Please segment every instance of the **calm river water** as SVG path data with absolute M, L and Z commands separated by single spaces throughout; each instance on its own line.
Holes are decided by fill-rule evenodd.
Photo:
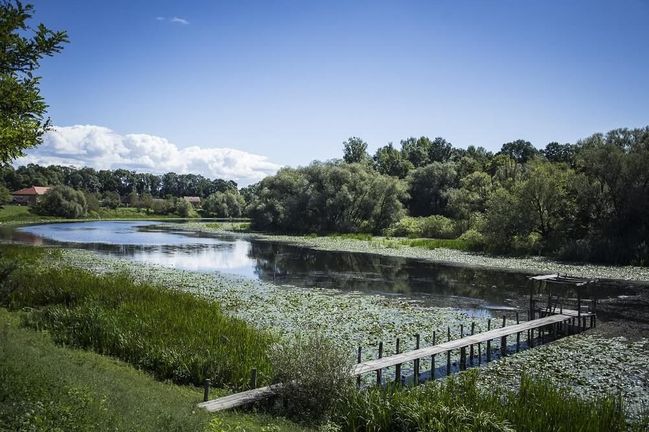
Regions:
M 198 272 L 222 272 L 283 285 L 287 284 L 305 288 L 316 287 L 398 295 L 433 300 L 435 304 L 482 310 L 497 309 L 520 306 L 528 291 L 528 275 L 513 272 L 436 264 L 421 260 L 356 253 L 321 251 L 269 241 L 264 241 L 225 234 L 201 234 L 178 230 L 161 222 L 141 221 L 134 222 L 99 221 L 93 222 L 59 223 L 0 229 L 0 238 L 35 245 L 55 245 L 93 250 L 104 254 L 129 258 L 133 261 L 160 265 Z M 612 283 L 601 283 L 592 288 L 599 298 L 633 295 L 636 288 L 628 284 Z

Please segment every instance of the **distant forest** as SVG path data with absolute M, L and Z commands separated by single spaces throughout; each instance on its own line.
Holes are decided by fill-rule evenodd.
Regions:
M 46 167 L 34 164 L 30 164 L 16 169 L 9 165 L 0 167 L 0 181 L 11 191 L 33 186 L 53 186 L 62 185 L 86 192 L 103 194 L 109 192 L 116 192 L 123 197 L 135 191 L 138 195 L 149 194 L 156 198 L 190 196 L 198 196 L 204 198 L 214 193 L 237 190 L 237 183 L 230 180 L 217 179 L 211 180 L 200 175 L 190 174 L 178 174 L 171 172 L 161 175 L 142 173 L 123 169 L 109 170 L 96 170 L 92 168 L 77 168 L 65 166 L 52 165 Z

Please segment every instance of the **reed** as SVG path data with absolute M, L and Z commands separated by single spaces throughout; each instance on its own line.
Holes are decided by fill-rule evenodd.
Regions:
M 508 431 L 521 430 L 533 432 L 538 431 L 600 431 L 605 432 L 635 430 L 640 430 L 640 426 L 628 425 L 619 398 L 607 397 L 594 401 L 588 401 L 575 396 L 544 381 L 523 376 L 520 387 L 517 391 L 502 392 L 498 394 L 482 391 L 477 384 L 477 371 L 470 371 L 459 376 L 413 388 L 390 386 L 384 390 L 376 388 L 365 391 L 350 393 L 348 398 L 338 407 L 337 420 L 344 431 L 415 431 L 424 430 L 447 431 Z
M 268 382 L 272 372 L 266 349 L 274 342 L 274 337 L 224 313 L 216 303 L 185 293 L 152 285 L 136 283 L 125 274 L 97 275 L 75 268 L 55 268 L 39 265 L 38 255 L 42 253 L 29 248 L 12 248 L 1 251 L 0 271 L 5 274 L 0 289 L 0 302 L 12 309 L 33 308 L 24 316 L 24 324 L 35 329 L 47 329 L 58 343 L 92 350 L 119 358 L 153 374 L 160 379 L 169 379 L 176 383 L 199 385 L 208 377 L 215 386 L 226 386 L 239 389 L 248 386 L 251 368 L 257 368 L 260 383 Z

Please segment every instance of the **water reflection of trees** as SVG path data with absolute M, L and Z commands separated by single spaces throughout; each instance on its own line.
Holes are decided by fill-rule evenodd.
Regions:
M 266 242 L 253 242 L 250 251 L 250 257 L 256 259 L 256 272 L 261 279 L 307 287 L 337 288 L 347 290 L 391 292 L 406 295 L 418 293 L 451 296 L 451 295 L 485 299 L 493 301 L 501 301 L 509 296 L 520 295 L 527 292 L 527 279 L 525 275 L 481 269 L 440 265 L 420 260 L 356 253 L 321 251 Z

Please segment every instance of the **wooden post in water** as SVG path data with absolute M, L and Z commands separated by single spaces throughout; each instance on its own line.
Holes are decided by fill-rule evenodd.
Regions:
M 204 382 L 204 399 L 203 397 L 204 402 L 207 402 L 209 399 L 209 393 L 210 389 L 211 381 L 210 379 L 205 379 Z
M 399 383 L 400 382 L 401 374 L 401 364 L 397 364 L 395 367 L 395 382 Z M 400 340 L 398 337 L 396 340 L 396 353 L 394 354 L 400 354 Z
M 489 339 L 486 344 L 486 355 L 487 357 L 486 361 L 489 362 L 491 361 L 491 342 Z M 491 318 L 489 318 L 488 320 L 487 327 L 488 332 L 491 328 Z
M 435 378 L 435 357 L 434 353 L 431 357 L 431 379 L 434 380 Z M 436 333 L 434 330 L 433 332 L 432 343 L 434 347 L 436 344 Z
M 378 369 L 377 372 L 377 385 L 379 386 L 381 385 L 382 377 L 382 369 Z M 379 342 L 378 353 L 378 358 L 381 359 L 383 355 L 383 341 Z
M 473 365 L 474 350 L 474 346 L 472 343 L 470 346 L 469 361 L 469 363 L 472 367 Z M 475 332 L 475 322 L 472 322 L 471 327 L 471 336 L 473 336 Z
M 500 348 L 501 352 L 501 356 L 504 357 L 507 355 L 507 337 L 502 335 L 501 340 Z M 503 319 L 502 328 L 506 327 L 506 317 L 507 316 L 503 315 Z
M 460 350 L 460 370 L 463 370 L 462 371 L 466 369 L 466 351 L 465 347 L 461 347 Z M 464 338 L 464 327 L 462 323 L 460 326 L 460 339 Z
M 357 363 L 360 364 L 361 362 L 362 353 L 362 349 L 361 346 L 358 346 L 357 355 Z M 361 383 L 361 374 L 357 375 L 357 387 L 359 387 L 360 389 Z
M 447 376 L 449 376 L 451 372 L 451 355 L 450 351 L 451 350 L 447 351 L 447 368 L 446 372 Z M 449 343 L 451 341 L 451 337 L 450 326 L 447 329 L 447 333 Z
M 415 359 L 414 362 L 414 385 L 418 385 L 419 384 L 420 374 L 420 359 Z M 414 349 L 419 349 L 420 347 L 420 334 L 416 334 L 415 337 L 415 344 L 416 348 Z
M 521 333 L 519 332 L 517 332 L 516 343 L 516 352 L 519 352 L 520 350 L 520 345 Z M 519 317 L 519 313 L 520 312 L 516 311 L 516 323 L 517 325 L 520 324 Z

